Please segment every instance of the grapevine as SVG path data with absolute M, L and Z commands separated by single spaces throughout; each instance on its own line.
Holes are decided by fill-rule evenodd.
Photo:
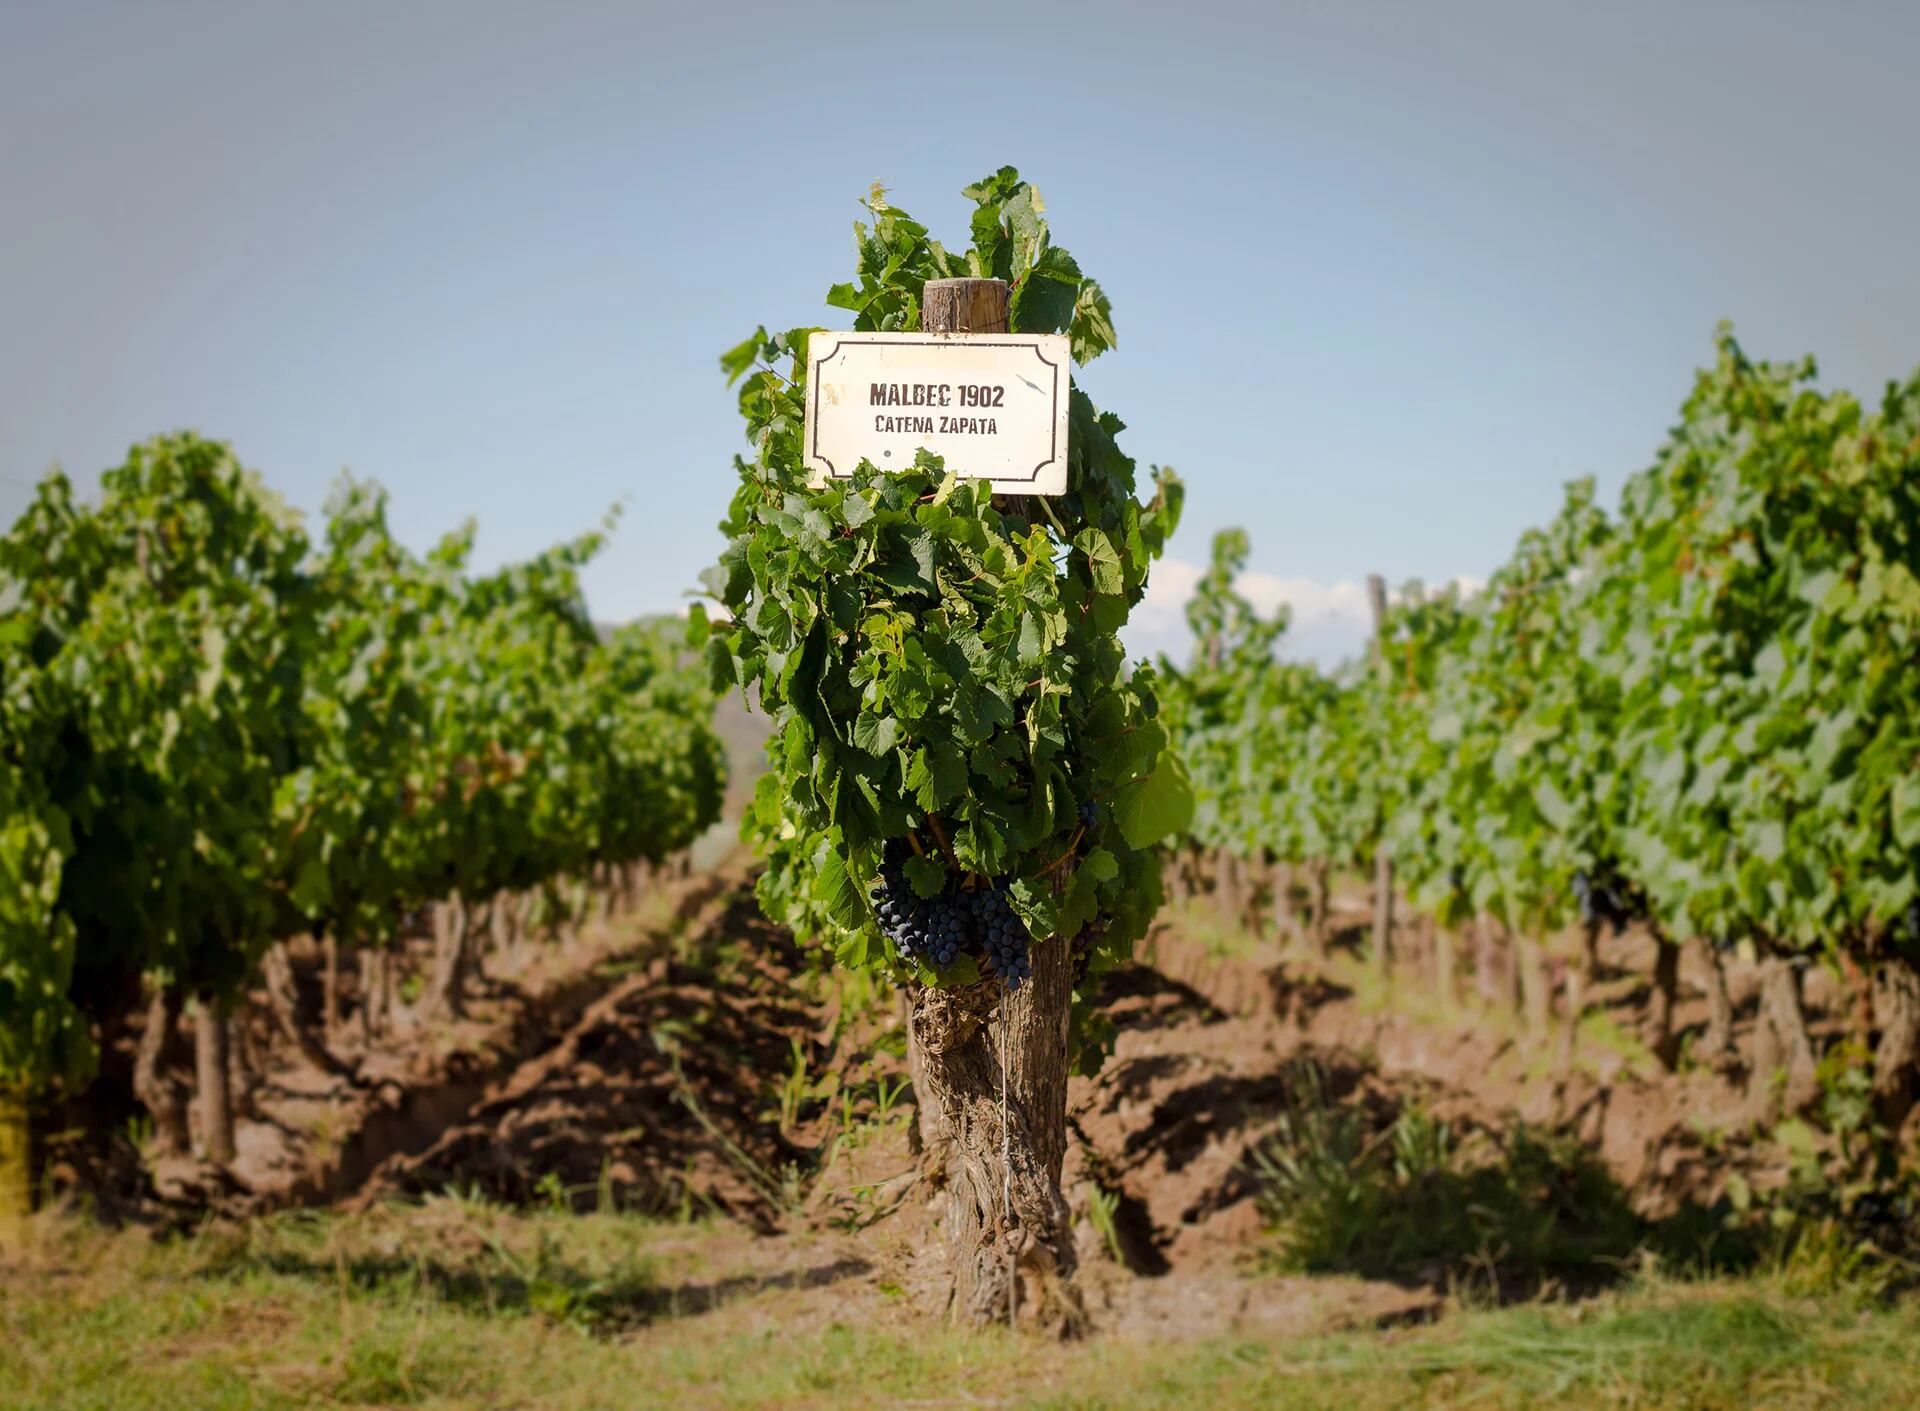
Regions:
M 951 1267 L 956 1305 L 982 1318 L 1018 1305 L 1071 1323 L 1072 1238 L 1058 1217 L 1067 1067 L 1094 1067 L 1108 1039 L 1089 1002 L 1095 976 L 1128 958 L 1161 902 L 1159 846 L 1187 824 L 1192 794 L 1160 721 L 1155 672 L 1128 666 L 1118 635 L 1178 519 L 1184 491 L 1171 472 L 1156 472 L 1150 500 L 1135 498 L 1136 466 L 1117 444 L 1123 423 L 1071 389 L 1067 493 L 1056 498 L 1000 497 L 923 450 L 912 465 L 883 474 L 864 462 L 848 480 L 812 487 L 801 455 L 809 327 L 757 332 L 721 359 L 738 393 L 752 455 L 735 459 L 739 484 L 722 527 L 729 547 L 702 581 L 714 606 L 693 616 L 718 688 L 737 687 L 770 718 L 769 767 L 742 828 L 767 861 L 757 892 L 766 911 L 849 967 L 878 973 L 907 987 L 914 1033 L 914 1086 L 942 1171 L 954 1230 Z M 1008 284 L 1010 332 L 1065 333 L 1079 366 L 1113 347 L 1112 311 L 1103 291 L 1053 239 L 1038 192 L 1008 167 L 971 187 L 970 247 L 951 252 L 874 188 L 856 235 L 855 279 L 827 291 L 858 331 L 915 330 L 929 279 L 998 279 Z M 975 1245 L 1006 1239 L 1025 1220 L 1020 1246 L 991 1257 Z M 1001 1048 L 985 1043 L 984 1020 L 997 1007 Z
M 1804 1031 L 1796 978 L 1809 960 L 1877 971 L 1904 994 L 1920 947 L 1920 637 L 1920 375 L 1890 387 L 1876 412 L 1846 393 L 1815 390 L 1813 362 L 1756 363 L 1724 331 L 1655 464 L 1629 479 L 1615 514 L 1596 505 L 1591 482 L 1574 482 L 1555 520 L 1527 534 L 1476 595 L 1405 588 L 1388 612 L 1373 663 L 1324 674 L 1275 659 L 1285 620 L 1261 621 L 1231 589 L 1246 552 L 1244 535 L 1224 535 L 1190 614 L 1199 643 L 1190 666 L 1162 665 L 1164 711 L 1199 789 L 1192 844 L 1208 850 L 1342 868 L 1365 868 L 1376 845 L 1389 848 L 1400 888 L 1444 928 L 1490 917 L 1520 936 L 1580 922 L 1588 932 L 1642 926 L 1657 940 L 1655 1051 L 1671 1063 L 1675 948 L 1698 938 L 1708 954 L 1738 943 L 1774 967 L 1765 1002 L 1775 1027 Z M 1890 1010 L 1872 1082 L 1885 1119 L 1902 1117 L 1915 1097 L 1910 1063 L 1920 1005 Z M 1788 1102 L 1811 1101 L 1813 1073 L 1790 1074 Z
M 346 481 L 330 504 L 317 545 L 274 493 L 225 446 L 184 433 L 144 442 L 104 475 L 98 504 L 83 504 L 64 474 L 50 473 L 0 547 L 0 1018 L 0 1097 L 86 1076 L 95 1032 L 113 1032 L 150 995 L 135 1082 L 164 1075 L 167 1037 L 183 1002 L 192 1002 L 202 1064 L 221 1086 L 201 1094 L 207 1155 L 229 1157 L 224 1015 L 282 938 L 309 930 L 347 948 L 384 949 L 407 914 L 459 895 L 474 902 L 680 849 L 716 818 L 725 775 L 682 629 L 635 625 L 602 642 L 578 588 L 578 571 L 605 538 L 595 533 L 488 576 L 469 574 L 470 527 L 421 557 L 392 540 L 378 490 Z M 187 1140 L 183 1126 L 156 1133 L 162 1148 Z
M 1069 940 L 1098 912 L 1111 918 L 1102 953 L 1110 964 L 1127 955 L 1158 903 L 1154 845 L 1183 819 L 1188 793 L 1179 765 L 1164 755 L 1152 671 L 1128 672 L 1114 632 L 1144 590 L 1148 567 L 1177 521 L 1182 487 L 1164 471 L 1148 504 L 1133 500 L 1134 466 L 1114 444 L 1121 423 L 1073 391 L 1070 492 L 1054 502 L 1000 501 L 925 455 L 913 467 L 883 475 L 867 465 L 849 481 L 809 490 L 800 455 L 807 328 L 772 336 L 760 331 L 725 357 L 756 454 L 736 461 L 741 484 L 724 527 L 731 545 L 704 581 L 719 610 L 695 615 L 718 684 L 756 690 L 774 725 L 771 766 L 743 828 L 770 860 L 760 898 L 802 935 L 831 945 L 841 961 L 936 985 L 975 984 L 983 966 L 1012 985 L 1029 973 L 1025 946 Z M 968 190 L 977 204 L 972 249 L 952 255 L 876 190 L 857 240 L 857 282 L 833 286 L 828 303 L 854 312 L 855 329 L 912 328 L 925 279 L 971 274 L 1011 278 L 1014 331 L 1066 331 L 1081 363 L 1112 345 L 1105 296 L 1051 238 L 1031 188 L 1008 169 Z

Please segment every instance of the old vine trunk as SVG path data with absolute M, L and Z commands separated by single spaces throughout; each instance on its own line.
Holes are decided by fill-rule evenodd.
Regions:
M 1681 1036 L 1676 1021 L 1679 995 L 1681 951 L 1662 936 L 1657 939 L 1655 961 L 1647 1022 L 1647 1042 L 1663 1067 L 1670 1072 L 1677 1068 Z
M 1739 1056 L 1733 1033 L 1735 1012 L 1727 981 L 1725 964 L 1719 948 L 1709 939 L 1701 936 L 1696 942 L 1706 980 L 1709 1018 L 1698 1052 L 1700 1059 L 1718 1072 L 1731 1073 L 1739 1068 Z
M 1065 1335 L 1081 1324 L 1069 1211 L 1058 1185 L 1066 1149 L 1067 1040 L 1072 983 L 1070 947 L 1056 939 L 1033 947 L 1030 984 L 1010 996 L 994 980 L 962 990 L 920 989 L 911 996 L 911 1056 L 926 1174 L 940 1203 L 942 1265 L 930 1279 L 951 1316 L 980 1324 L 1009 1318 Z
M 166 984 L 152 981 L 149 1003 L 136 1054 L 132 1084 L 137 1098 L 146 1108 L 153 1121 L 153 1150 L 155 1155 L 181 1155 L 189 1149 L 188 1090 L 173 1071 L 177 1044 L 178 996 Z
M 235 1153 L 233 1106 L 231 1101 L 229 1035 L 224 1003 L 218 997 L 205 993 L 196 999 L 194 1012 L 196 1084 L 202 1152 L 208 1161 L 222 1165 L 233 1162 Z
M 1916 1063 L 1920 1063 L 1920 971 L 1901 957 L 1886 957 L 1878 968 L 1872 1001 L 1880 1036 L 1874 1055 L 1873 1092 L 1881 1120 L 1892 1131 L 1898 1133 L 1913 1108 Z

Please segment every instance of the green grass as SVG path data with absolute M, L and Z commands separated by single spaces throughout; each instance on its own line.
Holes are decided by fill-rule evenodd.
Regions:
M 1910 1405 L 1920 1366 L 1920 1307 L 1845 1293 L 1810 1300 L 1781 1280 L 1633 1284 L 1584 1303 L 1451 1312 L 1433 1327 L 1276 1341 L 1223 1338 L 1184 1343 L 1112 1335 L 1063 1346 L 996 1331 L 979 1336 L 916 1320 L 872 1271 L 853 1271 L 810 1293 L 730 1269 L 774 1256 L 736 1231 L 647 1222 L 633 1217 L 510 1213 L 472 1203 L 438 1200 L 421 1209 L 279 1219 L 157 1244 L 143 1234 L 108 1235 L 73 1221 L 40 1227 L 41 1246 L 24 1267 L 0 1275 L 0 1407 L 46 1411 L 316 1407 L 532 1408 L 965 1406 L 982 1404 L 1055 1408 L 1337 1407 L 1344 1411 L 1413 1407 L 1824 1408 Z M 801 1243 L 783 1247 L 809 1268 L 830 1254 Z
M 1727 1210 L 1687 1206 L 1662 1221 L 1644 1219 L 1598 1157 L 1566 1136 L 1517 1126 L 1503 1133 L 1473 1132 L 1463 1138 L 1416 1104 L 1403 1108 L 1382 1125 L 1360 1104 L 1329 1101 L 1321 1069 L 1303 1060 L 1290 1068 L 1292 1099 L 1251 1159 L 1261 1209 L 1269 1224 L 1268 1239 L 1255 1249 L 1256 1260 L 1284 1272 L 1350 1272 L 1377 1278 L 1440 1277 L 1457 1289 L 1600 1288 L 1637 1266 L 1729 1273 L 1753 1268 L 1781 1244 L 1762 1223 Z
M 1239 922 L 1226 917 L 1209 896 L 1166 905 L 1160 918 L 1169 930 L 1216 959 L 1242 959 L 1261 955 L 1275 949 L 1276 943 L 1271 936 L 1255 933 Z

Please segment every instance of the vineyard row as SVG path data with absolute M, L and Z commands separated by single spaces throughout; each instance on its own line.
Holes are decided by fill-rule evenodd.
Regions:
M 596 531 L 488 575 L 470 571 L 471 525 L 418 556 L 392 538 L 381 492 L 346 480 L 330 501 L 317 539 L 226 447 L 186 434 L 152 439 L 104 475 L 98 503 L 81 503 L 65 475 L 50 473 L 0 546 L 0 1221 L 25 1204 L 27 1105 L 46 1085 L 87 1080 L 108 1037 L 144 1012 L 131 1079 L 162 1148 L 185 1146 L 188 1121 L 170 1049 L 182 1008 L 193 1010 L 202 1148 L 216 1162 L 234 1154 L 227 1054 L 233 1000 L 261 979 L 292 1039 L 317 1064 L 340 1066 L 294 1013 L 285 941 L 304 934 L 325 938 L 330 1012 L 341 956 L 359 956 L 363 1025 L 389 1024 L 396 1000 L 389 960 L 410 920 L 431 910 L 443 919 L 420 1014 L 457 1017 L 477 962 L 482 929 L 535 929 L 577 912 L 584 880 L 614 890 L 687 845 L 719 816 L 726 769 L 702 669 L 689 670 L 679 623 L 635 624 L 602 634 L 590 619 L 577 577 L 606 536 Z
M 1333 674 L 1278 658 L 1287 615 L 1262 616 L 1232 585 L 1249 552 L 1244 532 L 1223 533 L 1188 613 L 1198 646 L 1189 665 L 1161 662 L 1163 716 L 1193 778 L 1197 802 L 1189 849 L 1213 856 L 1229 893 L 1266 881 L 1271 863 L 1290 869 L 1287 886 L 1323 940 L 1329 874 L 1355 871 L 1374 878 L 1373 963 L 1392 971 L 1396 898 L 1419 912 L 1449 970 L 1457 934 L 1486 962 L 1510 943 L 1518 954 L 1504 969 L 1539 980 L 1539 937 L 1576 929 L 1585 935 L 1567 985 L 1575 1018 L 1603 934 L 1636 927 L 1653 934 L 1649 1045 L 1670 1066 L 1681 1056 L 1673 1019 L 1680 947 L 1694 945 L 1714 977 L 1733 948 L 1760 960 L 1762 1015 L 1746 1065 L 1758 1090 L 1803 1110 L 1818 1096 L 1820 1056 L 1809 1038 L 1801 991 L 1806 966 L 1827 965 L 1850 998 L 1854 1071 L 1868 1074 L 1878 1123 L 1894 1133 L 1914 1106 L 1920 1039 L 1920 419 L 1920 375 L 1889 387 L 1878 410 L 1816 386 L 1814 364 L 1754 362 L 1725 331 L 1653 465 L 1630 478 L 1613 513 L 1597 504 L 1590 481 L 1572 483 L 1554 521 L 1525 535 L 1482 592 L 1406 590 L 1382 608 L 1370 657 Z M 1717 1021 L 1704 1037 L 1715 1061 L 1726 1060 L 1727 1027 Z

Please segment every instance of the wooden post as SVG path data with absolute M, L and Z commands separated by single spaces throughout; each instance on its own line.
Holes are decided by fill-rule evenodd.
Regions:
M 945 1194 L 943 1279 L 947 1306 L 972 1322 L 1018 1318 L 1059 1328 L 1078 1326 L 1084 1315 L 1072 1279 L 1076 1263 L 1069 1211 L 1059 1189 L 1067 1142 L 1066 1111 L 1069 1025 L 1074 977 L 1070 947 L 1055 936 L 1037 939 L 1030 952 L 1032 980 L 1016 992 L 1006 993 L 995 980 L 963 990 L 918 989 L 911 994 L 910 1059 L 928 1173 Z M 928 280 L 921 295 L 922 331 L 955 335 L 1007 332 L 1011 288 L 997 279 Z
M 1007 333 L 1010 307 L 1010 285 L 998 279 L 956 278 L 929 280 L 924 284 L 921 301 L 922 332 L 948 334 Z
M 1393 912 L 1393 875 L 1391 859 L 1383 841 L 1376 846 L 1373 933 L 1373 965 L 1382 978 L 1389 975 L 1393 965 L 1392 944 Z M 1374 629 L 1371 654 L 1376 670 L 1384 668 L 1384 631 L 1387 606 L 1384 580 L 1379 574 L 1370 574 L 1367 585 Z

